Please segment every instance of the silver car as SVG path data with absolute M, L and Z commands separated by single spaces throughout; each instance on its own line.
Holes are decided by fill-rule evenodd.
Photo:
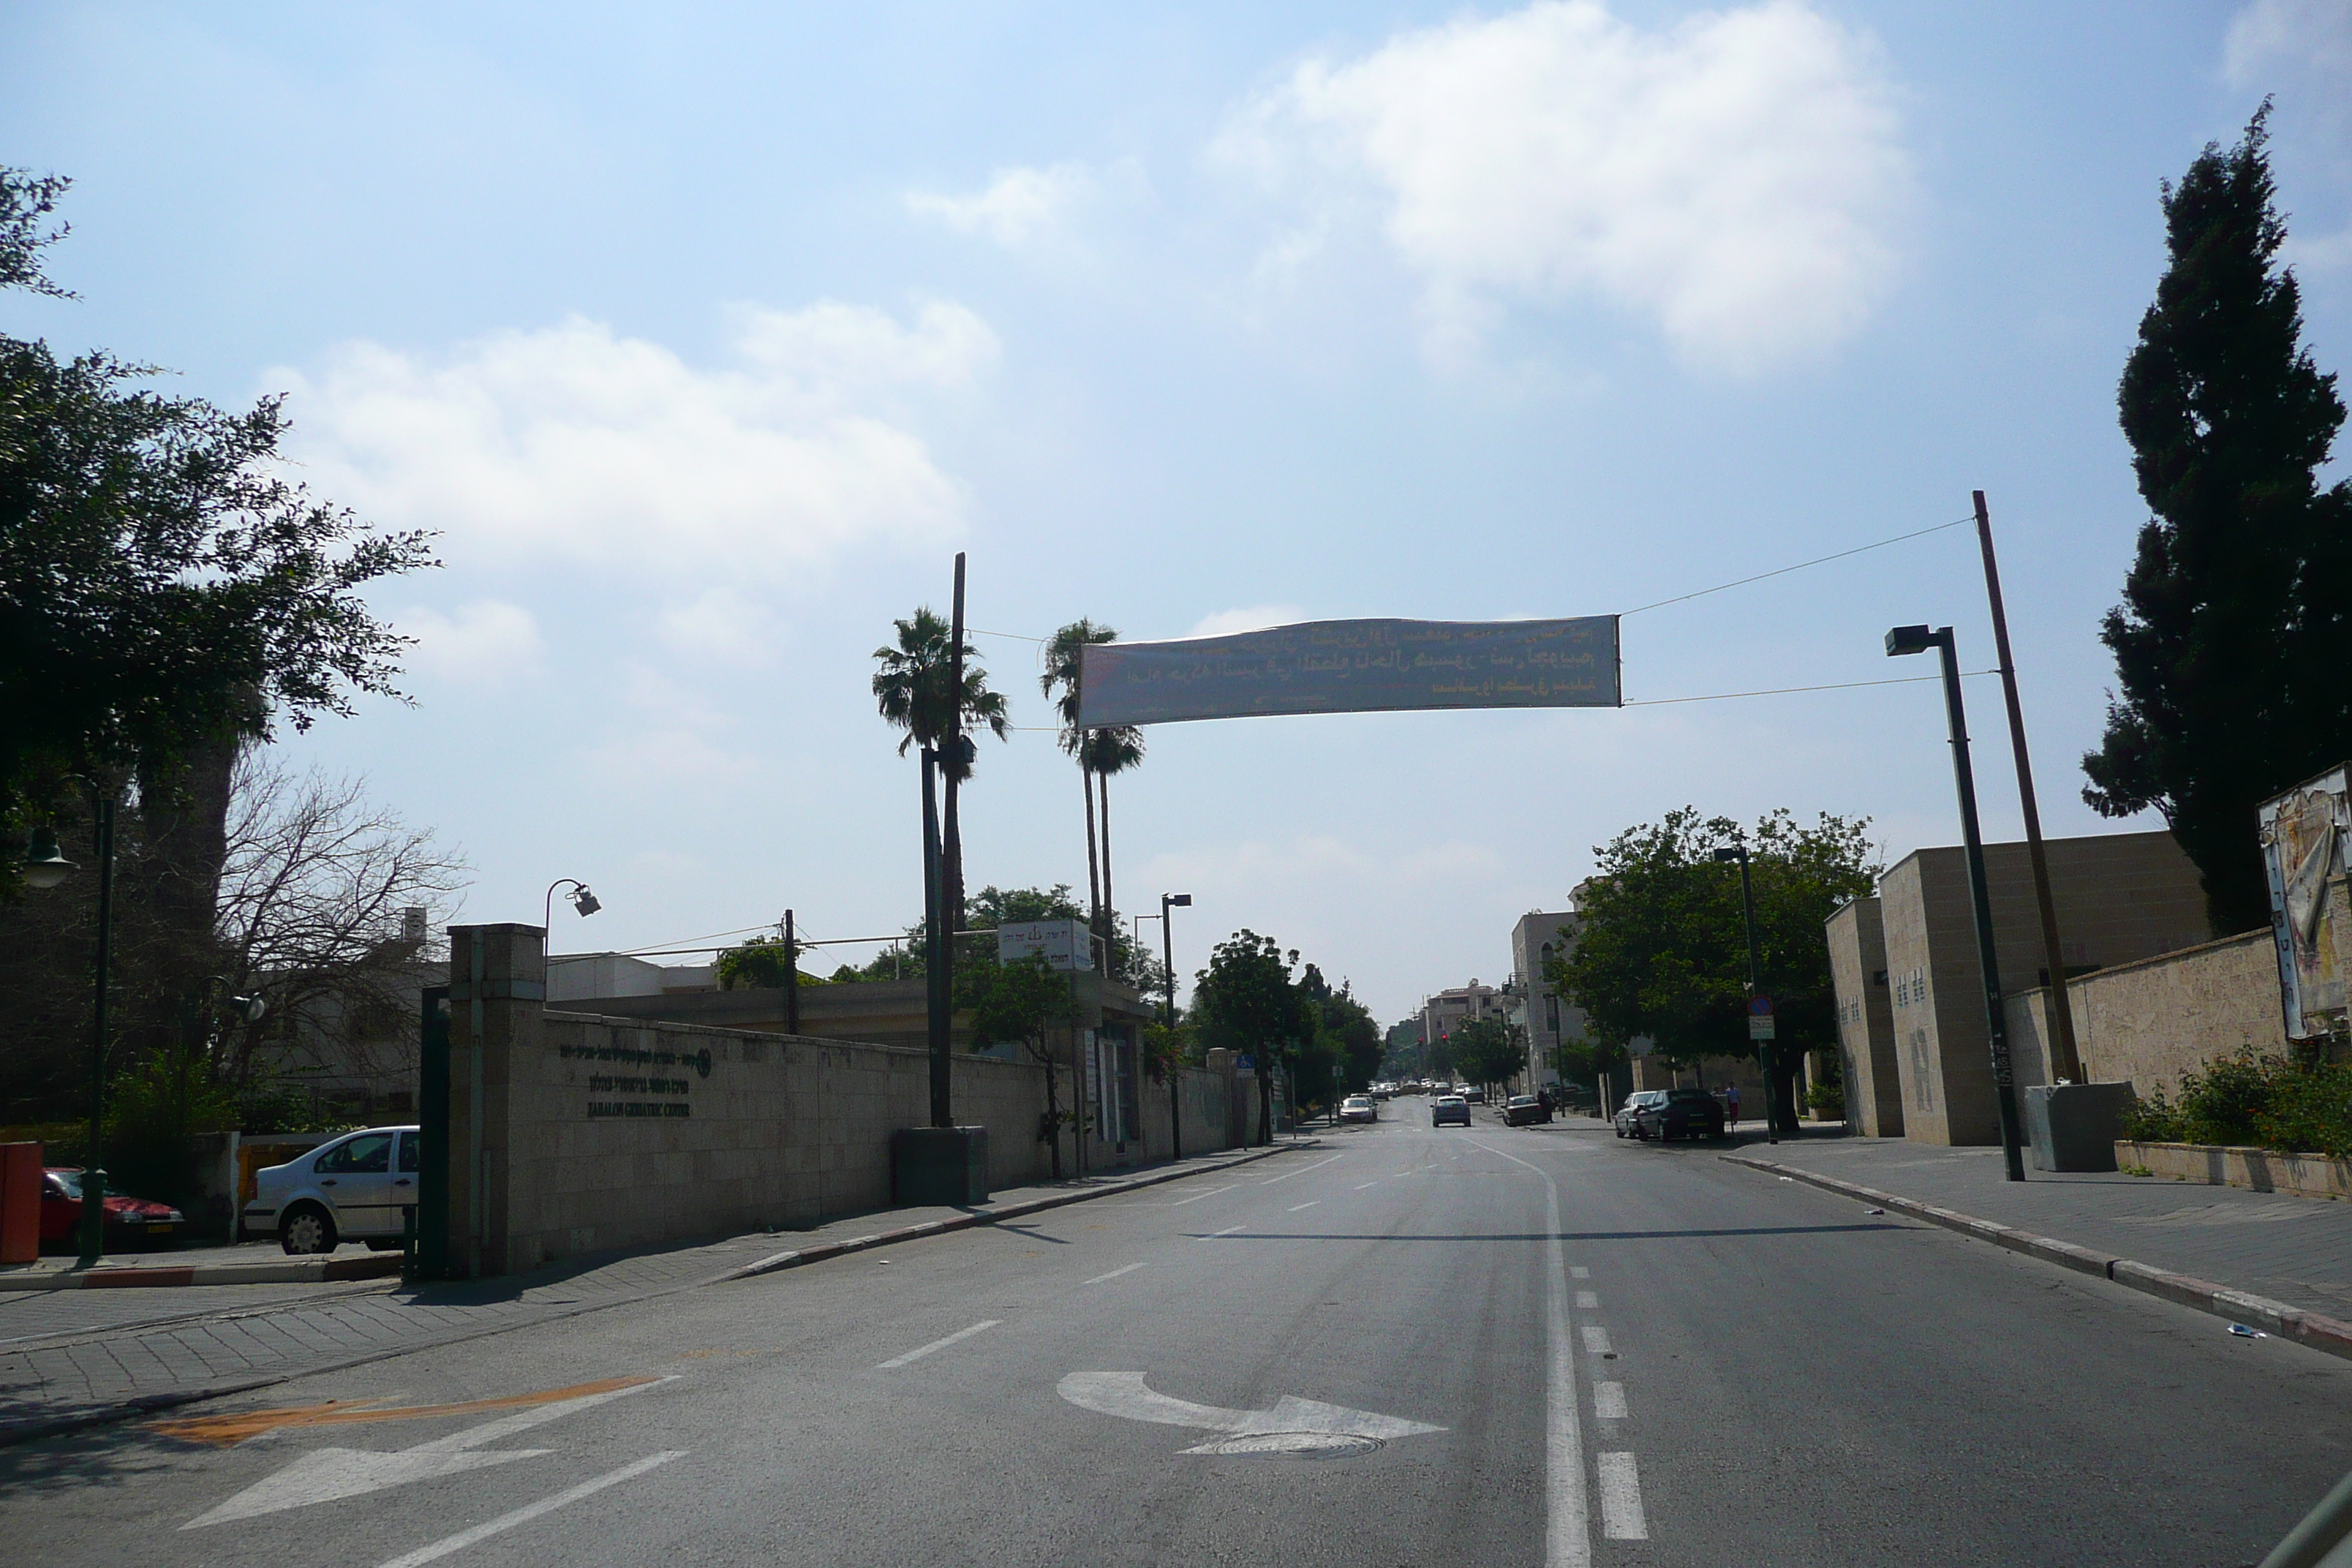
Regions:
M 331 1253 L 342 1240 L 362 1241 L 381 1250 L 398 1247 L 404 1235 L 405 1212 L 415 1205 L 421 1149 L 419 1128 L 413 1126 L 368 1129 L 348 1134 L 289 1162 L 257 1172 L 257 1194 L 241 1213 L 247 1232 L 275 1231 L 286 1254 Z

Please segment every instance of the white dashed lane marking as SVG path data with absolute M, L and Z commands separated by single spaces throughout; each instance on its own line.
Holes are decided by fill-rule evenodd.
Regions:
M 1610 1452 L 1598 1455 L 1598 1477 L 1601 1509 L 1604 1537 L 1616 1540 L 1647 1540 L 1648 1536 L 1641 1496 L 1635 1456 L 1629 1452 Z
M 1606 1329 L 1597 1325 L 1581 1325 L 1580 1330 L 1584 1348 L 1589 1353 L 1604 1355 L 1611 1352 L 1612 1348 Z
M 1324 1167 L 1344 1157 L 1345 1151 L 1314 1164 L 1297 1169 L 1261 1183 L 1260 1184 L 1275 1184 Z
M 1599 1305 L 1597 1292 L 1591 1290 L 1578 1290 L 1576 1294 L 1576 1307 L 1580 1310 L 1596 1310 Z
M 1226 1192 L 1235 1190 L 1236 1184 L 1213 1189 L 1179 1200 L 1167 1206 L 1180 1206 Z
M 1297 1205 L 1293 1205 L 1286 1212 L 1296 1213 L 1307 1208 L 1317 1206 L 1320 1200 L 1312 1200 Z
M 1193 1239 L 1212 1239 L 1231 1235 L 1244 1228 L 1240 1224 L 1218 1231 L 1205 1237 L 1198 1237 Z
M 1594 1405 L 1596 1417 L 1602 1419 L 1625 1419 L 1628 1415 L 1628 1406 L 1623 1385 L 1616 1382 L 1597 1382 L 1594 1385 Z
M 877 1364 L 876 1370 L 896 1369 L 925 1357 L 992 1327 L 999 1326 L 1001 1320 L 985 1320 L 943 1338 Z
M 1139 1261 L 1110 1271 L 1086 1280 L 1082 1283 L 1089 1286 L 1102 1283 L 1132 1272 L 1147 1266 L 1146 1262 Z
M 1572 1266 L 1570 1270 L 1570 1276 L 1574 1279 L 1581 1280 L 1591 1279 L 1591 1272 L 1589 1268 L 1581 1266 Z

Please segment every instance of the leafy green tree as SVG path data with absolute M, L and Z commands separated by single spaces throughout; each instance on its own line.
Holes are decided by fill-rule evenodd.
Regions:
M 154 369 L 95 353 L 60 363 L 44 342 L 0 335 L 0 830 L 19 835 L 27 810 L 47 815 L 73 776 L 109 791 L 132 776 L 163 788 L 189 753 L 268 735 L 278 715 L 304 731 L 322 713 L 349 714 L 356 692 L 391 695 L 403 638 L 376 617 L 361 591 L 374 581 L 433 564 L 425 532 L 380 532 L 288 479 L 278 446 L 288 426 L 277 397 L 240 413 L 139 389 Z M 42 273 L 40 251 L 65 233 L 45 223 L 68 182 L 0 168 L 0 285 L 69 299 Z
M 1482 1087 L 1506 1082 L 1525 1069 L 1525 1043 L 1518 1032 L 1501 1019 L 1475 1017 L 1454 1026 L 1450 1037 L 1454 1065 L 1466 1081 Z
M 2256 835 L 2256 805 L 2352 752 L 2352 480 L 2322 490 L 2317 479 L 2346 415 L 2331 374 L 2321 374 L 2303 345 L 2297 280 L 2276 258 L 2286 236 L 2266 153 L 2267 102 L 2232 149 L 2209 145 L 2162 197 L 2169 261 L 2122 376 L 2117 403 L 2141 494 L 2150 509 L 2119 605 L 2105 616 L 2101 637 L 2116 657 L 2118 686 L 2101 747 L 2084 756 L 2085 800 L 2108 816 L 2157 807 L 2202 876 L 2210 920 L 2217 935 L 2269 923 L 2268 892 Z
M 1586 1011 L 1590 1037 L 1620 1050 L 1637 1037 L 1652 1037 L 1658 1058 L 1673 1067 L 1694 1067 L 1705 1057 L 1754 1058 L 1746 1026 L 1747 960 L 1738 865 L 1714 861 L 1714 851 L 1743 840 L 1738 824 L 1684 806 L 1595 848 L 1598 868 L 1585 893 L 1578 942 L 1546 974 L 1564 998 Z M 1784 808 L 1766 816 L 1748 837 L 1762 987 L 1774 1001 L 1778 1038 L 1770 1060 L 1785 1131 L 1793 1131 L 1792 1079 L 1803 1051 L 1834 1047 L 1834 1003 L 1823 924 L 1840 905 L 1872 890 L 1878 870 L 1866 837 L 1867 821 L 1822 814 L 1813 827 L 1801 826 Z
M 1048 1107 L 1040 1122 L 1038 1140 L 1049 1144 L 1053 1178 L 1061 1179 L 1060 1129 L 1078 1120 L 1076 1112 L 1064 1113 L 1058 1103 L 1056 1055 L 1050 1043 L 1053 1029 L 1076 1027 L 1084 1019 L 1067 973 L 1053 969 L 1042 957 L 1031 955 L 1009 963 L 992 966 L 971 1013 L 975 1043 L 1016 1042 L 1045 1068 Z
M 972 775 L 974 757 L 968 745 L 961 755 L 945 754 L 950 731 L 959 728 L 966 739 L 983 728 L 1001 741 L 1009 739 L 1011 727 L 1004 696 L 991 690 L 976 648 L 967 642 L 961 647 L 961 689 L 956 690 L 956 655 L 951 626 L 926 606 L 910 618 L 895 621 L 896 641 L 874 651 L 878 668 L 870 686 L 883 720 L 905 731 L 898 750 L 902 757 L 912 745 L 940 751 L 944 790 L 941 816 L 943 892 L 950 930 L 961 929 L 964 898 L 958 790 Z
M 1270 1142 L 1273 1122 L 1272 1068 L 1276 1057 L 1313 1036 L 1314 1024 L 1292 980 L 1292 968 L 1299 959 L 1297 950 L 1285 951 L 1276 941 L 1244 929 L 1213 947 L 1209 965 L 1195 977 L 1193 1008 L 1206 1046 L 1248 1053 L 1255 1058 L 1261 1106 L 1261 1142 Z
M 799 986 L 828 984 L 828 980 L 794 968 L 795 955 L 781 937 L 761 936 L 721 952 L 716 965 L 716 975 L 721 989 L 751 988 L 782 989 L 791 975 Z

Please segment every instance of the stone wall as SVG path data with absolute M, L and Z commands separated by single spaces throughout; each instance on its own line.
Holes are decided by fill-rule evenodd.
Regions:
M 929 1054 L 918 1048 L 547 1010 L 540 927 L 453 927 L 447 1194 L 452 1261 L 472 1276 L 513 1272 L 578 1253 L 811 1224 L 890 1205 L 890 1132 L 929 1123 Z M 992 1186 L 1014 1186 L 1043 1178 L 1051 1155 L 1035 1135 L 1046 1097 L 1042 1066 L 957 1052 L 952 1089 L 958 1123 L 988 1128 Z M 1229 1068 L 1184 1071 L 1186 1153 L 1227 1148 L 1236 1076 Z M 1139 1109 L 1143 1136 L 1121 1151 L 1092 1145 L 1095 1168 L 1165 1156 L 1168 1089 L 1146 1083 Z M 1060 1100 L 1071 1105 L 1067 1064 L 1063 1065 Z
M 2276 947 L 2271 931 L 2264 928 L 2070 981 L 2067 989 L 2086 1076 L 2090 1081 L 2131 1081 L 2138 1094 L 2177 1094 L 2180 1074 L 2250 1047 L 2259 1053 L 2283 1054 L 2286 1049 Z

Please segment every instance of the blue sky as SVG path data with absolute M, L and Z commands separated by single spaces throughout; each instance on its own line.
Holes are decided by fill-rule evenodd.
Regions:
M 1769 3 L 1704 10 L 1674 5 L 725 7 L 10 5 L 0 160 L 76 179 L 55 272 L 80 301 L 0 300 L 5 330 L 169 364 L 186 389 L 230 402 L 286 392 L 304 476 L 383 524 L 438 528 L 446 569 L 385 584 L 377 603 L 415 637 L 408 708 L 377 701 L 285 747 L 295 763 L 352 773 L 473 860 L 467 919 L 530 920 L 552 878 L 588 879 L 605 912 L 557 931 L 558 950 L 647 945 L 798 916 L 817 937 L 894 931 L 920 911 L 916 778 L 865 691 L 891 617 L 947 601 L 952 552 L 970 552 L 971 624 L 1021 724 L 1046 726 L 1032 638 L 1086 614 L 1139 638 L 1349 615 L 1472 618 L 1608 613 L 1965 516 L 1972 487 L 1990 493 L 2048 831 L 2116 831 L 2080 804 L 2077 756 L 2098 737 L 2111 666 L 2095 638 L 2143 518 L 2114 416 L 2113 388 L 2162 263 L 2158 185 L 2274 93 L 2276 162 L 2321 365 L 2352 357 L 2352 5 L 1877 5 Z M 1166 726 L 1113 801 L 1118 903 L 1193 893 L 1176 934 L 1181 972 L 1242 925 L 1296 944 L 1392 1019 L 1436 986 L 1502 976 L 1516 917 L 1560 904 L 1601 840 L 1671 808 L 1868 815 L 1888 858 L 1958 837 L 1936 689 L 1903 686 L 1604 711 L 1372 715 Z M 1992 662 L 1972 537 L 1956 530 L 1625 621 L 1625 691 L 1633 700 L 1884 679 L 1888 624 L 1954 623 L 1971 668 Z M 973 883 L 1085 882 L 1078 780 L 1041 727 L 985 748 L 966 817 Z M 1989 832 L 2018 831 L 1995 683 L 1970 689 Z

